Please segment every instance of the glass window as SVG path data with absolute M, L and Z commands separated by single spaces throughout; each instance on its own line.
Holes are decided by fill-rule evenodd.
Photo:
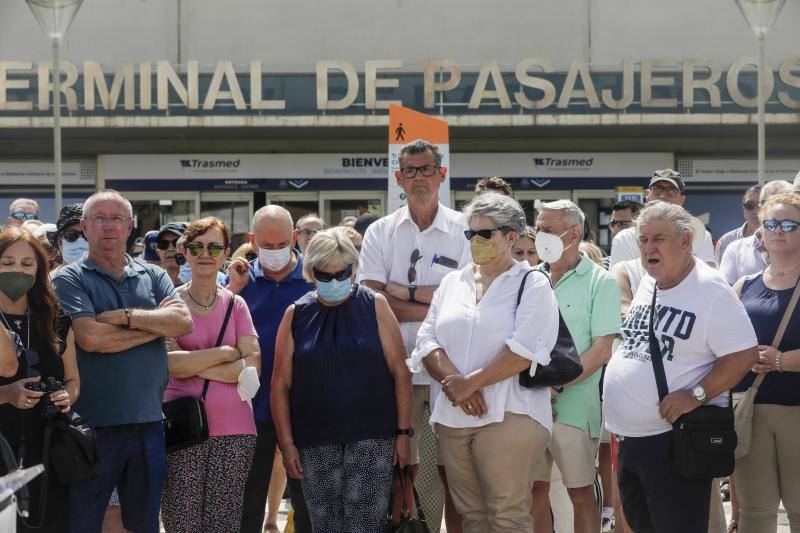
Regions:
M 248 201 L 204 201 L 201 202 L 201 217 L 213 216 L 219 218 L 229 229 L 231 233 L 231 250 L 233 251 L 241 245 L 247 242 L 247 234 L 251 223 L 250 216 L 250 206 Z
M 194 201 L 190 200 L 132 200 L 131 202 L 133 209 L 135 224 L 132 232 L 131 239 L 132 240 L 140 236 L 144 236 L 148 231 L 157 230 L 166 223 L 175 221 L 182 222 L 189 222 L 194 219 Z

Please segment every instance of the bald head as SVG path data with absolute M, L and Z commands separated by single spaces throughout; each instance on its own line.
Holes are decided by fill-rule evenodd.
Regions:
M 257 210 L 253 216 L 252 231 L 249 235 L 254 249 L 259 248 L 275 250 L 289 246 L 294 246 L 297 234 L 290 213 L 283 207 L 276 205 L 267 205 Z

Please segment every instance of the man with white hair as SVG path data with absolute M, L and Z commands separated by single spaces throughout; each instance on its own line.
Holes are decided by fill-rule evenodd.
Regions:
M 623 342 L 610 359 L 604 379 L 604 406 L 607 429 L 621 438 L 618 465 L 618 480 L 625 517 L 634 531 L 677 531 L 689 533 L 705 533 L 708 529 L 712 479 L 690 479 L 677 474 L 672 470 L 673 424 L 683 415 L 705 404 L 728 407 L 728 392 L 758 360 L 757 338 L 743 306 L 719 272 L 692 255 L 692 217 L 680 206 L 663 202 L 653 202 L 644 208 L 637 219 L 638 239 L 643 265 L 649 275 L 643 279 L 622 326 Z M 661 360 L 668 394 L 661 399 L 656 382 L 656 369 Z M 660 354 L 650 352 L 650 336 L 658 343 Z
M 650 182 L 646 197 L 648 203 L 657 200 L 676 205 L 683 206 L 686 200 L 685 183 L 680 173 L 671 169 L 655 170 Z M 636 227 L 622 230 L 612 241 L 610 268 L 620 262 L 639 258 L 640 254 L 637 242 Z M 710 265 L 716 266 L 712 236 L 708 231 L 704 229 L 705 237 L 693 246 L 693 254 Z
M 91 421 L 96 431 L 99 454 L 98 479 L 70 486 L 71 531 L 100 532 L 112 489 L 118 487 L 124 526 L 127 530 L 158 533 L 160 498 L 166 464 L 162 403 L 168 372 L 165 338 L 186 335 L 193 330 L 191 315 L 175 292 L 172 282 L 163 269 L 134 261 L 126 252 L 128 238 L 133 226 L 132 208 L 129 201 L 112 189 L 93 194 L 84 204 L 80 228 L 88 241 L 88 252 L 57 271 L 53 279 L 60 305 L 71 317 L 81 381 L 81 395 L 75 406 L 77 411 Z
M 270 410 L 270 388 L 278 327 L 287 308 L 314 287 L 303 278 L 303 257 L 295 248 L 298 232 L 288 211 L 278 205 L 267 205 L 255 212 L 248 240 L 259 256 L 249 262 L 239 257 L 231 263 L 228 269 L 229 280 L 228 289 L 242 296 L 249 308 L 258 336 L 261 355 L 260 389 L 252 401 L 257 433 L 256 447 L 246 488 L 240 531 L 244 533 L 261 533 L 277 441 L 277 436 Z M 304 504 L 299 480 L 290 478 L 288 482 L 295 509 L 295 526 L 297 533 L 311 533 L 311 527 Z
M 26 198 L 17 198 L 9 205 L 9 214 L 7 218 L 7 224 L 10 226 L 21 226 L 25 221 L 32 220 L 39 220 L 40 213 L 40 209 L 38 204 L 35 200 Z
M 579 245 L 582 239 L 585 216 L 578 206 L 567 199 L 541 204 L 536 222 L 536 249 L 544 264 L 543 269 L 549 272 L 560 311 L 572 337 L 584 368 L 582 374 L 574 380 L 554 390 L 555 398 L 554 408 L 557 413 L 550 445 L 536 469 L 533 490 L 533 514 L 536 531 L 552 531 L 549 494 L 552 465 L 555 461 L 559 469 L 574 509 L 574 532 L 579 533 L 597 533 L 600 529 L 601 521 L 594 489 L 596 456 L 601 432 L 601 409 L 599 387 L 602 366 L 610 359 L 613 340 L 620 330 L 620 293 L 617 284 L 607 271 L 580 252 Z
M 764 249 L 762 244 L 763 232 L 760 228 L 752 235 L 735 241 L 729 244 L 724 252 L 720 265 L 720 271 L 731 286 L 742 277 L 760 272 L 767 266 Z M 761 189 L 759 200 L 761 206 L 770 198 L 778 194 L 792 192 L 792 184 L 787 181 L 775 180 L 767 183 Z

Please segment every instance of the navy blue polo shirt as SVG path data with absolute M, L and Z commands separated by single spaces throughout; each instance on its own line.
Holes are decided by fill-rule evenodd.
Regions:
M 169 378 L 165 342 L 163 337 L 115 354 L 88 352 L 76 344 L 77 359 L 81 384 L 81 394 L 74 408 L 97 428 L 127 424 L 154 422 L 162 419 L 161 402 Z M 167 272 L 157 266 L 136 262 L 129 256 L 122 278 L 118 279 L 100 267 L 85 254 L 80 259 L 58 270 L 53 281 L 60 304 L 73 320 L 83 317 L 94 317 L 106 311 L 127 308 L 153 310 L 165 297 L 178 298 Z
M 250 262 L 251 267 L 249 271 L 250 279 L 247 286 L 239 293 L 248 305 L 257 334 L 261 355 L 261 370 L 259 391 L 253 400 L 254 418 L 260 422 L 270 422 L 272 419 L 270 411 L 270 385 L 273 369 L 277 331 L 286 309 L 303 295 L 313 289 L 313 285 L 307 282 L 302 276 L 303 257 L 295 251 L 298 259 L 295 269 L 283 279 L 277 281 L 265 276 L 259 261 L 255 259 Z

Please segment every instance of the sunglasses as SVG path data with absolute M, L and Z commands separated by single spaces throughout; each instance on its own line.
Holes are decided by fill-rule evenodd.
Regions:
M 755 210 L 755 209 L 759 207 L 760 203 L 751 201 L 747 201 L 742 203 L 743 208 L 749 211 Z
M 12 213 L 11 212 L 10 217 L 18 221 L 29 220 L 38 220 L 39 216 L 34 213 L 29 213 L 21 211 L 16 211 Z
M 421 258 L 422 256 L 419 250 L 415 248 L 412 252 L 410 258 L 410 262 L 411 264 L 407 274 L 408 283 L 413 284 L 416 280 L 417 273 L 415 265 Z
M 72 243 L 76 241 L 81 238 L 85 238 L 84 233 L 81 231 L 72 229 L 74 230 L 67 230 L 62 233 L 62 239 L 67 242 Z
M 330 282 L 333 280 L 342 281 L 346 280 L 352 276 L 353 270 L 353 265 L 349 265 L 348 267 L 344 269 L 334 273 L 330 273 L 317 270 L 318 269 L 313 269 L 313 275 L 316 280 L 322 282 Z
M 158 240 L 157 243 L 157 247 L 158 249 L 163 251 L 167 250 L 171 247 L 169 246 L 176 247 L 176 243 L 178 239 L 174 239 L 176 240 Z
M 511 228 L 507 226 L 503 226 L 501 227 L 492 229 L 474 230 L 465 230 L 464 233 L 467 239 L 468 240 L 472 240 L 472 237 L 479 236 L 485 239 L 490 239 L 495 231 L 500 231 L 511 230 Z
M 314 229 L 301 229 L 298 234 L 308 237 L 310 237 L 322 230 Z
M 208 255 L 214 258 L 218 257 L 226 248 L 223 244 L 213 243 L 206 245 L 197 242 L 184 245 L 184 246 L 192 256 L 197 257 L 203 255 L 204 250 L 208 250 Z
M 796 231 L 800 222 L 788 219 L 784 220 L 768 219 L 763 221 L 763 226 L 765 230 L 772 233 L 776 231 L 780 227 L 782 233 L 790 233 Z

